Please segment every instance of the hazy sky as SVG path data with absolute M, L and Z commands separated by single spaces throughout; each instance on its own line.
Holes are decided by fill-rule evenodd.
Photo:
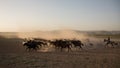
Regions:
M 120 0 L 0 0 L 0 32 L 3 31 L 24 31 L 43 30 L 54 30 L 65 29 L 84 30 L 120 30 Z

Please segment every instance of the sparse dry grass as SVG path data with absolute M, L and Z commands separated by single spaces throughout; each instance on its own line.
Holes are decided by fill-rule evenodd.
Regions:
M 120 49 L 114 49 L 113 53 L 112 52 L 112 51 L 108 49 L 109 50 L 104 50 L 107 52 L 101 51 L 87 51 L 71 52 L 44 52 L 46 53 L 40 52 L 36 52 L 16 54 L 13 53 L 9 54 L 0 54 L 0 66 L 3 68 L 119 68 L 120 66 L 120 55 L 119 55 L 120 53 Z M 115 50 L 119 51 L 119 52 L 114 52 L 115 51 L 117 51 Z
M 56 51 L 50 52 L 25 52 L 23 46 L 21 46 L 21 40 L 19 39 L 2 39 L 4 38 L 0 39 L 0 68 L 120 68 L 120 48 L 105 48 L 98 50 L 89 50 L 85 51 L 87 50 L 68 52 L 64 52 L 66 51 L 62 52 L 59 51 L 55 52 Z

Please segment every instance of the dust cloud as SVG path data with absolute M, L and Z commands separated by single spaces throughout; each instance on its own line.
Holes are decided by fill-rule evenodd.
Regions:
M 19 33 L 15 32 L 0 32 L 0 37 L 6 38 L 10 39 L 8 38 L 20 38 L 18 37 Z
M 48 40 L 55 39 L 81 39 L 79 40 L 87 38 L 88 36 L 84 34 L 71 30 L 60 30 L 58 31 L 45 31 L 31 32 L 23 32 L 18 34 L 18 37 L 21 38 L 37 38 L 50 39 Z

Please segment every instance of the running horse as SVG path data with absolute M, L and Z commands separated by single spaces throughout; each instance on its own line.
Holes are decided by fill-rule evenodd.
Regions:
M 68 49 L 68 53 L 71 49 L 71 44 L 69 40 L 65 39 L 59 39 L 61 40 L 56 40 L 50 41 L 50 44 L 54 46 L 55 46 L 55 48 L 61 49 L 62 52 L 63 48 L 67 48 Z
M 111 41 L 111 38 L 109 36 L 108 39 L 104 39 L 105 44 L 106 42 L 105 47 L 108 47 L 109 44 L 112 45 L 113 49 L 114 47 L 114 45 L 118 45 L 119 44 L 114 41 Z
M 23 46 L 26 46 L 26 50 L 29 51 L 35 50 L 36 51 L 40 48 L 38 47 L 42 47 L 42 45 L 47 45 L 45 43 L 41 41 L 29 40 L 25 42 L 23 42 Z
M 72 43 L 74 47 L 79 47 L 80 49 L 84 49 L 81 47 L 85 45 L 79 40 L 73 39 L 75 40 L 69 40 L 71 41 L 71 45 Z

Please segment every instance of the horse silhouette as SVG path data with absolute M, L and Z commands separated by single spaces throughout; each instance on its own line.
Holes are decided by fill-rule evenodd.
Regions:
M 26 50 L 30 51 L 34 50 L 36 51 L 40 48 L 38 47 L 42 47 L 42 45 L 46 45 L 46 43 L 41 41 L 29 40 L 25 42 L 24 41 L 23 46 L 26 46 Z
M 31 51 L 31 50 L 35 50 L 35 51 L 39 48 L 38 43 L 32 40 L 30 40 L 28 41 L 23 43 L 23 46 L 26 46 L 26 50 Z
M 69 40 L 71 41 L 71 45 L 72 43 L 74 47 L 78 47 L 82 49 L 83 48 L 81 47 L 85 45 L 79 40 L 73 39 L 75 40 Z
M 119 44 L 114 41 L 111 41 L 111 38 L 109 36 L 108 39 L 104 39 L 105 44 L 106 42 L 105 47 L 108 47 L 109 44 L 112 45 L 113 49 L 114 47 L 114 45 L 118 45 Z
M 69 52 L 71 50 L 71 46 L 70 41 L 69 41 L 65 39 L 60 39 L 58 40 L 50 41 L 50 45 L 51 43 L 54 47 L 55 45 L 55 48 L 57 48 L 61 49 L 62 52 L 63 48 L 67 48 Z

